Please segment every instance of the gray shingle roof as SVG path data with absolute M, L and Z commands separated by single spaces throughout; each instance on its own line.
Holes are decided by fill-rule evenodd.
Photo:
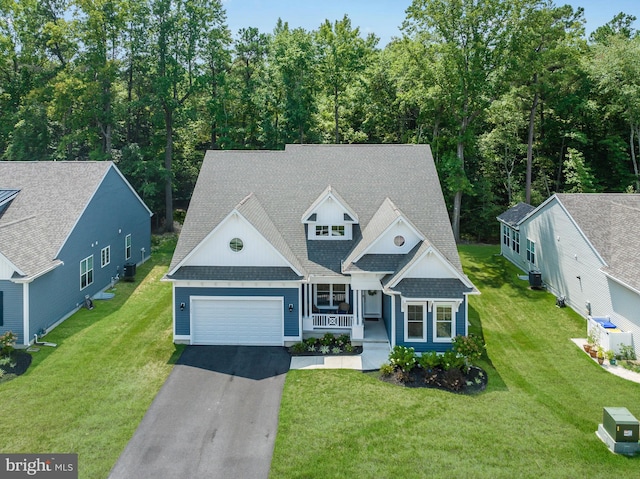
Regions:
M 183 280 L 240 281 L 293 281 L 302 279 L 302 277 L 296 274 L 291 268 L 285 267 L 230 267 L 208 266 L 182 266 L 175 273 L 167 278 L 178 280 Z
M 395 272 L 400 264 L 404 261 L 405 255 L 391 254 L 366 254 L 355 263 L 351 263 L 344 271 L 346 273 L 361 271 L 366 272 Z
M 611 193 L 593 194 L 556 194 L 557 199 L 565 208 L 607 264 L 603 270 L 607 273 L 634 288 L 640 292 L 640 194 L 615 194 Z
M 367 227 L 377 211 L 387 198 L 402 211 L 411 222 L 458 271 L 462 272 L 460 262 L 430 148 L 426 145 L 288 145 L 284 151 L 207 151 L 170 268 L 172 272 L 185 258 L 242 199 L 253 193 L 268 216 L 271 222 L 307 274 L 320 275 L 341 275 L 341 262 L 346 258 L 362 236 L 361 230 Z M 354 241 L 307 241 L 306 226 L 301 221 L 302 215 L 330 185 L 340 192 L 341 197 L 358 216 L 360 225 L 354 225 Z
M 514 227 L 531 212 L 536 208 L 526 203 L 520 202 L 497 217 L 498 220 L 503 222 L 510 226 Z
M 109 169 L 114 165 L 110 162 L 6 162 L 0 162 L 0 188 L 20 190 L 0 218 L 0 252 L 20 270 L 22 275 L 29 277 L 42 272 L 58 264 L 56 256 L 68 236 Z
M 406 298 L 424 298 L 447 299 L 457 299 L 462 297 L 462 295 L 473 292 L 473 288 L 468 288 L 461 280 L 454 278 L 406 278 L 402 280 L 391 290 L 399 293 Z

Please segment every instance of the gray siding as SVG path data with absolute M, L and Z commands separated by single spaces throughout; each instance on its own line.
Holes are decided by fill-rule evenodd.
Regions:
M 299 336 L 299 288 L 208 288 L 186 287 L 176 287 L 174 291 L 175 293 L 174 303 L 175 325 L 174 335 L 190 335 L 190 314 L 189 305 L 191 296 L 251 296 L 280 297 L 284 298 L 284 336 Z M 289 312 L 288 304 L 294 304 L 293 312 Z M 180 311 L 180 303 L 185 303 L 184 311 Z
M 125 236 L 132 234 L 132 262 L 140 263 L 142 258 L 140 251 L 143 247 L 147 258 L 150 251 L 150 218 L 148 212 L 118 174 L 111 168 L 61 250 L 58 259 L 62 260 L 64 264 L 35 280 L 30 286 L 30 324 L 29 339 L 42 328 L 47 329 L 73 311 L 84 302 L 85 295 L 92 296 L 109 285 L 116 274 L 122 275 L 125 262 Z M 80 261 L 93 254 L 93 283 L 81 291 L 80 278 Z M 110 263 L 102 269 L 101 265 L 101 250 L 110 245 Z
M 0 326 L 0 335 L 10 330 L 18 336 L 18 344 L 23 344 L 24 340 L 23 329 L 23 286 L 20 284 L 16 284 L 9 281 L 0 281 L 0 290 L 3 294 L 3 325 Z
M 434 311 L 427 311 L 427 317 L 426 324 L 427 328 L 426 335 L 426 341 L 422 342 L 413 341 L 409 342 L 404 342 L 404 323 L 405 313 L 401 311 L 401 297 L 396 297 L 396 344 L 414 348 L 416 352 L 424 352 L 433 351 L 444 352 L 451 349 L 451 343 L 433 342 L 433 317 Z M 465 335 L 465 327 L 467 319 L 465 315 L 467 298 L 465 297 L 463 302 L 460 305 L 456 314 L 456 335 Z

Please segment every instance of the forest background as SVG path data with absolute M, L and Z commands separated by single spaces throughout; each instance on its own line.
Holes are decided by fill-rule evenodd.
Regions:
M 320 21 L 317 29 L 290 28 L 284 18 L 268 33 L 249 26 L 232 35 L 227 25 L 224 3 L 219 0 L 0 0 L 0 159 L 5 160 L 113 160 L 155 214 L 155 227 L 172 230 L 174 208 L 186 208 L 206 149 L 281 149 L 288 143 L 430 143 L 457 240 L 486 241 L 497 240 L 496 216 L 521 200 L 536 205 L 555 192 L 639 192 L 638 156 L 640 152 L 640 36 L 633 26 L 635 16 L 622 12 L 586 36 L 583 9 L 543 0 L 414 0 L 406 11 L 400 35 L 381 48 L 375 33 L 364 34 L 348 18 Z

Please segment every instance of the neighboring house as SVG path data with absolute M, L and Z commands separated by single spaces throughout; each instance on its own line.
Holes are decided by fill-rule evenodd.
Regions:
M 501 229 L 501 254 L 525 271 L 538 270 L 547 289 L 559 297 L 564 297 L 567 304 L 583 316 L 606 317 L 621 330 L 632 332 L 636 354 L 640 355 L 640 214 L 640 194 L 555 194 L 537 208 L 521 203 L 498 217 Z
M 18 335 L 18 344 L 27 345 L 34 339 L 34 335 L 53 328 L 83 305 L 86 297 L 92 297 L 123 275 L 124 264 L 139 264 L 150 255 L 150 211 L 112 162 L 0 162 L 0 334 L 10 330 Z
M 350 333 L 353 340 L 362 340 L 367 334 L 366 318 L 384 321 L 391 344 L 413 346 L 418 351 L 450 349 L 453 336 L 467 334 L 467 295 L 478 292 L 463 273 L 430 149 L 427 145 L 288 145 L 284 151 L 207 151 L 169 271 L 166 278 L 173 282 L 174 312 L 174 341 L 198 344 L 286 345 L 302 339 L 304 335 L 329 331 Z

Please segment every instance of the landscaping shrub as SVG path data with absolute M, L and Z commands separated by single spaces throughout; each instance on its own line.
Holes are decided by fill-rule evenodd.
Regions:
M 432 352 L 424 353 L 421 356 L 418 361 L 420 366 L 427 371 L 430 371 L 442 365 L 442 356 L 433 350 Z
M 389 356 L 389 360 L 390 364 L 397 368 L 399 368 L 403 373 L 407 374 L 415 367 L 416 363 L 416 359 L 415 349 L 411 347 L 410 348 L 398 345 L 395 345 Z
M 306 351 L 307 351 L 307 345 L 303 342 L 298 342 L 300 343 L 296 343 L 292 346 L 291 347 L 292 352 L 297 353 L 302 353 Z
M 12 331 L 8 331 L 0 336 L 0 356 L 10 356 L 14 350 L 15 342 L 17 341 L 17 337 Z
M 391 376 L 394 372 L 394 366 L 388 363 L 385 363 L 381 365 L 380 370 L 381 375 L 387 377 Z
M 470 362 L 474 362 L 481 358 L 486 348 L 485 344 L 480 337 L 473 335 L 463 336 L 459 335 L 453 338 L 453 351 L 461 355 Z
M 464 356 L 460 355 L 454 351 L 446 351 L 442 356 L 442 366 L 445 371 L 448 371 L 452 369 L 456 369 L 461 370 L 465 367 L 466 363 Z

